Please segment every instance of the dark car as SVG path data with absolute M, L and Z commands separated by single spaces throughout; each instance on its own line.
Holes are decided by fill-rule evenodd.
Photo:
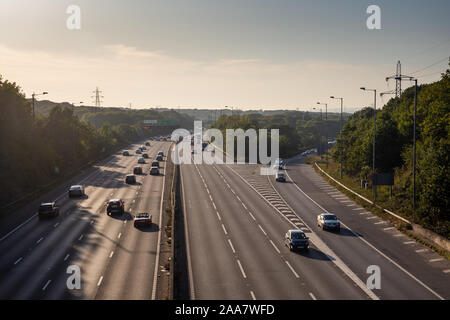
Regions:
M 159 162 L 155 160 L 155 161 L 152 162 L 151 167 L 155 167 L 159 168 L 160 166 L 159 167 Z
M 147 153 L 143 153 L 142 156 L 144 158 L 149 158 L 148 154 Z
M 124 151 L 123 154 L 123 156 L 129 156 L 129 152 L 128 151 Z
M 70 187 L 68 193 L 69 197 L 81 197 L 85 195 L 84 187 L 80 185 L 74 185 Z
M 157 167 L 151 167 L 150 171 L 150 175 L 159 175 L 159 168 Z
M 152 225 L 152 215 L 148 213 L 138 213 L 134 218 L 134 227 L 147 227 Z
M 146 146 L 150 146 L 150 143 L 148 142 L 145 143 Z
M 125 212 L 124 207 L 124 201 L 120 199 L 112 199 L 108 201 L 106 205 L 107 213 L 109 215 L 116 213 L 121 214 L 121 215 Z
M 57 202 L 52 202 L 48 203 L 41 203 L 39 207 L 38 212 L 39 219 L 47 218 L 51 217 L 55 217 L 59 215 L 59 208 L 56 203 Z
M 163 161 L 163 156 L 161 155 L 157 155 L 156 160 L 159 161 Z
M 135 168 L 134 166 L 133 173 L 133 174 L 138 175 L 143 174 L 143 172 L 142 167 L 138 166 L 136 166 Z
M 156 154 L 159 155 L 160 155 L 164 157 L 164 155 L 163 151 L 160 151 Z
M 136 182 L 136 178 L 134 174 L 128 174 L 126 177 L 125 182 L 128 184 L 135 184 Z
M 288 230 L 288 231 L 285 236 L 285 243 L 291 251 L 294 251 L 298 249 L 307 250 L 308 250 L 309 244 L 309 239 L 305 234 L 303 231 L 295 229 L 291 230 Z
M 282 173 L 278 172 L 280 173 L 276 173 L 276 177 L 275 175 L 276 181 L 281 182 L 286 182 L 286 178 L 284 174 L 285 173 Z

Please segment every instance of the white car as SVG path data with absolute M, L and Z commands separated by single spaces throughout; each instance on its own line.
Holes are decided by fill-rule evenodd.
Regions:
M 85 191 L 83 186 L 81 185 L 74 185 L 70 187 L 68 193 L 69 197 L 79 196 L 81 197 L 85 195 Z
M 336 216 L 336 215 L 329 213 L 323 213 L 319 215 L 318 214 L 317 221 L 318 226 L 322 228 L 323 230 L 328 229 L 332 229 L 338 231 L 340 231 L 340 222 Z

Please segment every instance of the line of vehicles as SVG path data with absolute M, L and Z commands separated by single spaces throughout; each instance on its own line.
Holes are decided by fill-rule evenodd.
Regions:
M 302 250 L 307 251 L 309 247 L 309 239 L 303 231 L 298 229 L 289 229 L 285 235 L 285 245 L 292 251 Z M 340 222 L 334 213 L 323 213 L 318 215 L 317 220 L 317 226 L 325 230 L 331 230 L 340 231 Z M 54 217 L 59 215 L 60 210 L 55 201 L 47 203 L 41 203 L 38 211 L 39 219 Z M 109 216 L 114 214 L 123 215 L 125 212 L 125 202 L 121 199 L 110 199 L 106 204 L 106 211 Z M 135 228 L 144 227 L 152 226 L 152 215 L 143 211 L 134 216 L 134 224 Z M 273 165 L 273 169 L 277 170 L 275 177 L 277 181 L 285 182 L 286 180 L 284 173 L 278 170 L 284 170 L 285 163 L 282 159 L 278 158 Z M 83 185 L 74 185 L 69 188 L 68 193 L 69 198 L 86 196 L 85 189 Z M 159 175 L 159 161 L 163 161 L 164 153 L 160 150 L 151 165 L 150 175 Z M 125 180 L 126 184 L 132 184 L 136 183 L 136 175 L 143 174 L 143 169 L 139 166 L 133 167 L 133 174 L 127 174 Z M 142 154 L 143 156 L 138 158 L 138 163 L 145 163 L 145 158 L 149 157 L 147 153 L 143 153 L 151 143 L 147 142 L 136 150 L 136 154 Z M 128 151 L 124 151 L 122 156 L 130 156 Z
M 307 251 L 309 247 L 309 238 L 305 235 L 304 231 L 297 229 L 292 229 L 287 231 L 285 235 L 285 245 L 292 251 L 300 250 Z M 325 230 L 333 230 L 339 232 L 340 230 L 340 222 L 335 214 L 329 213 L 322 213 L 317 216 L 317 226 Z M 275 177 L 276 182 L 286 182 L 286 177 L 284 173 L 280 171 L 285 169 L 285 163 L 283 159 L 277 157 L 272 168 L 276 170 Z M 301 155 L 304 156 L 317 152 L 316 148 L 304 151 Z
M 273 168 L 276 171 L 275 176 L 275 180 L 278 182 L 286 182 L 286 177 L 284 173 L 279 170 L 285 170 L 285 163 L 283 159 L 279 158 L 277 158 L 274 163 Z
M 55 200 L 52 202 L 41 203 L 38 209 L 38 216 L 39 220 L 56 217 L 60 214 L 60 209 Z M 125 202 L 121 199 L 110 199 L 105 203 L 106 207 L 106 212 L 108 216 L 115 214 L 123 215 L 125 212 Z M 143 211 L 134 216 L 134 226 L 138 228 L 141 227 L 147 227 L 152 225 L 152 215 Z M 157 155 L 151 164 L 151 167 L 149 171 L 150 175 L 160 175 L 160 161 L 164 161 L 164 155 L 163 151 L 159 151 Z M 69 198 L 79 197 L 80 198 L 86 197 L 85 187 L 82 185 L 71 185 L 68 191 Z M 125 178 L 125 184 L 136 184 L 136 175 L 140 175 L 143 174 L 143 169 L 140 165 L 133 168 L 133 174 L 127 174 Z M 146 142 L 145 145 L 140 146 L 136 151 L 136 154 L 141 154 L 142 156 L 138 158 L 138 164 L 146 164 L 145 159 L 150 158 L 147 153 L 144 153 L 150 145 L 150 142 Z M 123 151 L 122 156 L 130 156 L 130 151 Z

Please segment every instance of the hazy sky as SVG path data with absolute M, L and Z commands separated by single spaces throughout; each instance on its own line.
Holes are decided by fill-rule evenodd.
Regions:
M 92 91 L 98 86 L 103 92 L 105 106 L 127 106 L 130 102 L 135 107 L 179 107 L 218 108 L 226 105 L 242 108 L 282 108 L 311 110 L 317 101 L 328 102 L 330 111 L 336 111 L 339 105 L 338 101 L 329 99 L 330 94 L 343 97 L 346 110 L 350 111 L 372 103 L 373 96 L 358 89 L 363 86 L 384 91 L 395 88 L 394 82 L 387 84 L 384 77 L 394 74 L 397 60 L 401 60 L 404 74 L 412 73 L 441 60 L 435 65 L 413 75 L 419 77 L 421 83 L 435 81 L 447 66 L 446 57 L 450 56 L 450 0 L 365 1 L 361 0 L 184 0 L 151 1 L 147 0 L 87 0 L 83 1 L 49 0 L 0 0 L 0 74 L 8 80 L 17 82 L 29 97 L 32 92 L 49 91 L 48 99 L 55 101 L 83 102 L 92 106 Z M 373 3 L 381 8 L 381 30 L 370 30 L 366 27 L 367 7 Z M 66 26 L 67 15 L 66 10 L 69 5 L 78 5 L 81 9 L 81 30 L 69 30 Z M 379 103 L 387 102 L 387 95 Z M 411 85 L 404 81 L 403 88 Z

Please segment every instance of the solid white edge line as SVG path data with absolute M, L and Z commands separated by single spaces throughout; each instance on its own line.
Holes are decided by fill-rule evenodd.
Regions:
M 6 234 L 6 235 L 1 238 L 0 237 L 0 242 L 1 242 L 7 238 L 12 234 L 22 227 L 39 214 L 37 213 L 36 213 L 33 215 L 25 221 Z
M 193 276 L 192 268 L 192 264 L 190 250 L 190 246 L 188 230 L 188 224 L 186 216 L 187 210 L 186 201 L 185 203 L 186 196 L 185 198 L 184 184 L 182 170 L 182 164 L 179 164 L 180 168 L 180 178 L 182 195 L 183 209 L 184 215 L 183 213 L 184 221 L 185 237 L 186 247 L 186 251 L 188 266 L 188 273 L 190 288 L 190 298 L 191 300 L 195 300 L 195 292 Z
M 414 280 L 425 288 L 430 292 L 437 297 L 442 300 L 446 300 L 443 297 L 438 294 L 424 283 L 417 278 L 397 263 L 378 249 L 367 241 L 361 237 L 360 237 L 347 226 L 341 222 L 342 226 L 343 225 L 360 240 L 362 241 L 393 264 L 398 268 L 409 276 Z M 286 174 L 289 178 L 300 191 L 323 211 L 328 212 L 327 210 L 326 210 L 309 196 L 298 186 L 296 182 L 291 179 L 287 172 L 286 173 Z
M 8 237 L 14 233 L 19 229 L 25 225 L 38 215 L 38 213 L 36 213 L 10 231 L 5 235 L 0 238 L 0 242 L 1 242 L 8 238 Z M 95 172 L 93 172 L 89 175 L 78 182 L 77 184 L 81 184 L 82 182 L 95 175 L 95 174 L 99 174 L 103 172 L 104 171 L 99 170 L 95 170 Z M 67 194 L 67 192 L 65 192 L 59 196 L 54 200 L 58 200 Z M 101 166 L 105 166 L 109 164 L 109 163 L 115 159 L 112 158 L 106 162 Z M 96 164 L 92 166 L 92 168 L 97 165 L 99 164 Z M 114 155 L 109 156 L 113 158 Z M 100 161 L 101 162 L 104 160 Z
M 157 247 L 156 254 L 154 270 L 153 284 L 152 291 L 152 295 L 151 300 L 155 300 L 156 298 L 157 281 L 158 275 L 158 270 L 160 251 L 161 236 L 161 232 L 162 228 L 159 228 L 158 233 Z M 162 220 L 163 202 L 166 176 L 168 175 L 164 174 L 164 176 L 161 194 L 160 208 L 159 221 L 160 226 L 162 222 Z M 172 146 L 172 143 L 170 143 L 168 148 L 166 152 L 169 153 Z M 164 172 L 166 172 L 167 159 L 164 163 Z

